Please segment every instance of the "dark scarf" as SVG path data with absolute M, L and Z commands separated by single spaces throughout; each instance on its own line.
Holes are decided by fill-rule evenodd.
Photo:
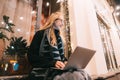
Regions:
M 48 34 L 49 34 L 49 30 L 51 29 L 46 29 L 43 35 L 42 42 L 41 40 L 40 48 L 39 52 L 40 56 L 45 56 L 43 55 L 50 54 L 48 55 L 53 56 L 51 57 L 55 60 L 60 60 L 64 61 L 64 52 L 63 43 L 59 34 L 59 31 L 57 30 L 55 30 L 55 34 L 57 39 L 57 45 L 52 46 L 50 43 L 50 38 Z

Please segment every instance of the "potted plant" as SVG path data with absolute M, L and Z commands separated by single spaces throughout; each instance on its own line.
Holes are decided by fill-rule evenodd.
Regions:
M 23 72 L 29 69 L 27 69 L 28 67 L 27 64 L 28 66 L 28 63 L 26 57 L 27 52 L 28 54 L 28 50 L 29 46 L 28 48 L 26 39 L 23 39 L 23 37 L 13 37 L 10 39 L 10 43 L 8 47 L 7 45 L 7 48 L 5 50 L 6 55 L 10 55 L 9 58 L 11 55 L 12 58 L 7 61 L 11 62 L 9 63 L 13 65 L 13 69 L 12 67 L 11 71 L 8 71 L 12 73 L 10 74 L 15 74 L 20 73 L 18 74 L 23 73 L 25 73 Z M 25 68 L 26 65 L 27 67 L 27 68 Z
M 9 40 L 8 36 L 5 34 L 8 32 L 13 33 L 15 31 L 12 30 L 12 26 L 15 26 L 13 23 L 9 22 L 9 17 L 5 15 L 3 17 L 3 22 L 1 26 L 0 27 L 0 61 L 2 58 L 5 47 L 5 39 L 8 40 Z M 7 31 L 7 32 L 6 33 L 6 31 Z

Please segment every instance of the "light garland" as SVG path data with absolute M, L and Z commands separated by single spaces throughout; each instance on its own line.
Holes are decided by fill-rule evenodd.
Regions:
M 71 41 L 70 36 L 71 38 L 70 33 L 70 28 L 69 15 L 68 2 L 68 0 L 65 0 L 63 3 L 63 11 L 65 15 L 64 14 L 65 22 L 66 27 L 65 25 L 66 29 L 66 40 L 67 50 L 68 58 L 71 54 L 72 50 L 71 45 Z

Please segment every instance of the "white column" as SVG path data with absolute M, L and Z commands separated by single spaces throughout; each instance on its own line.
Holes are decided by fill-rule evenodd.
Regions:
M 115 25 L 112 29 L 111 27 L 110 33 L 113 46 L 114 50 L 115 54 L 114 52 L 118 66 L 120 67 L 120 41 L 116 28 L 115 30 Z
M 95 12 L 93 2 L 92 4 L 91 0 L 86 0 L 88 1 L 82 0 L 69 0 L 69 8 L 71 27 L 71 42 L 73 49 L 78 45 L 84 47 L 96 50 L 96 52 L 94 56 L 88 65 L 87 64 L 86 70 L 89 74 L 93 75 L 94 74 L 99 74 L 106 73 L 107 71 L 106 63 L 105 61 L 102 45 L 100 36 L 99 29 L 97 21 L 96 13 Z

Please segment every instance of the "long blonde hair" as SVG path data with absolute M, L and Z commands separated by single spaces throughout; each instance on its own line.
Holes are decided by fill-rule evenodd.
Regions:
M 55 20 L 59 18 L 60 16 L 60 12 L 54 12 L 56 13 L 52 13 L 45 24 L 41 29 L 41 30 L 49 28 L 50 29 L 48 35 L 50 38 L 50 44 L 53 46 L 57 44 L 56 37 L 54 31 L 53 25 Z

